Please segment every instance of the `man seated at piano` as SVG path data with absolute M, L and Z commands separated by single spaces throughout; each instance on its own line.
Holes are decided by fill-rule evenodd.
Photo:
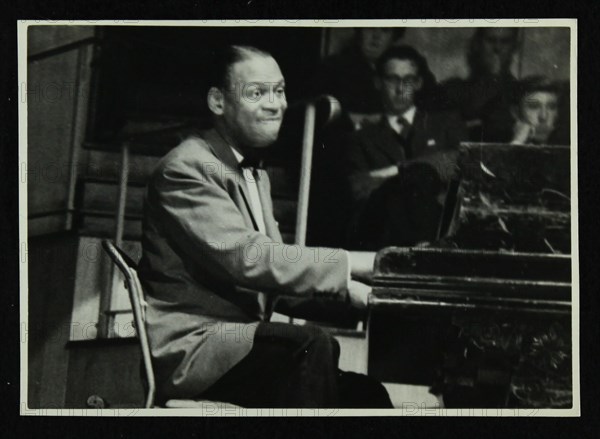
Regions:
M 147 302 L 146 318 L 157 382 L 157 398 L 160 404 L 169 399 L 206 399 L 233 403 L 246 407 L 364 407 L 391 408 L 391 401 L 382 385 L 366 376 L 338 370 L 339 343 L 324 329 L 269 321 L 277 299 L 284 303 L 285 298 L 326 303 L 339 303 L 364 308 L 371 288 L 351 278 L 370 276 L 375 254 L 334 249 L 285 245 L 274 218 L 268 176 L 259 164 L 265 152 L 276 141 L 287 105 L 283 75 L 275 59 L 264 51 L 248 46 L 229 46 L 214 59 L 206 101 L 213 116 L 214 127 L 185 140 L 162 159 L 151 177 L 145 199 L 142 253 L 139 271 Z
M 544 76 L 537 75 L 528 77 L 515 84 L 510 112 L 512 117 L 511 121 L 499 126 L 492 122 L 496 115 L 490 114 L 488 120 L 484 122 L 483 135 L 484 141 L 518 144 L 569 144 L 569 132 L 568 105 L 564 105 L 566 100 L 561 85 Z
M 350 137 L 344 159 L 345 169 L 355 213 L 349 230 L 349 245 L 356 248 L 376 250 L 389 245 L 413 245 L 435 239 L 442 208 L 444 189 L 454 176 L 458 145 L 465 137 L 465 130 L 458 113 L 428 111 L 427 106 L 436 90 L 435 78 L 429 69 L 426 59 L 414 48 L 407 46 L 392 47 L 382 55 L 377 65 L 377 84 L 384 111 L 376 123 L 365 126 Z

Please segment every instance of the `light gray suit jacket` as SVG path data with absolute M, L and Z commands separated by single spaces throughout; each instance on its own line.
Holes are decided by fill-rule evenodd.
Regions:
M 216 130 L 209 130 L 196 137 L 190 137 L 170 152 L 160 161 L 149 182 L 144 205 L 143 250 L 139 268 L 139 274 L 147 299 L 147 324 L 160 399 L 196 397 L 248 354 L 252 347 L 255 329 L 262 318 L 257 291 L 273 295 L 287 295 L 306 298 L 321 296 L 344 301 L 347 296 L 349 264 L 347 253 L 336 249 L 292 247 L 283 244 L 273 216 L 270 196 L 263 200 L 263 211 L 267 235 L 259 232 L 249 204 L 248 188 L 231 148 Z M 269 180 L 265 170 L 260 170 L 259 184 L 264 193 L 270 194 Z

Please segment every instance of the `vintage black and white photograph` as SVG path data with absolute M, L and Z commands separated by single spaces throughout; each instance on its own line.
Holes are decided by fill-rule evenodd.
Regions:
M 579 408 L 576 63 L 577 21 L 569 19 L 429 20 L 280 20 L 19 22 L 19 164 L 21 268 L 22 415 L 180 416 L 447 416 L 578 416 Z

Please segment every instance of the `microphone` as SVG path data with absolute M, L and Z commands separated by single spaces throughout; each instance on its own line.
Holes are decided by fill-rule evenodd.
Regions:
M 324 127 L 336 120 L 341 114 L 341 104 L 335 97 L 328 95 L 320 95 L 315 97 L 304 99 L 291 103 L 287 108 L 277 141 L 272 151 L 287 163 L 294 163 L 297 170 L 298 166 L 297 160 L 300 161 L 300 173 L 298 199 L 296 218 L 295 243 L 299 245 L 305 245 L 306 240 L 308 208 L 313 151 L 315 138 L 321 134 Z M 301 139 L 301 149 L 296 148 Z
M 319 130 L 339 118 L 342 112 L 340 102 L 334 97 L 330 95 L 319 95 L 307 99 L 303 99 L 290 104 L 286 113 L 286 117 L 290 119 L 303 118 L 305 109 L 309 105 L 313 105 L 315 108 L 315 128 Z
M 324 126 L 330 123 L 339 118 L 342 112 L 340 102 L 334 97 L 330 95 L 321 95 L 314 99 L 313 100 L 316 110 L 316 124 L 320 126 Z

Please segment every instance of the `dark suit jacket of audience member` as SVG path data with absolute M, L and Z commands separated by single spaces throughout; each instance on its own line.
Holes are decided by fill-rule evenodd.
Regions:
M 459 144 L 466 136 L 463 123 L 457 114 L 444 112 L 428 112 L 417 110 L 408 139 L 409 148 L 412 152 L 412 159 L 408 158 L 399 135 L 393 129 L 384 115 L 378 124 L 369 125 L 353 134 L 350 139 L 345 159 L 346 171 L 352 193 L 355 214 L 348 233 L 350 247 L 355 248 L 376 250 L 389 245 L 410 245 L 435 239 L 442 207 L 437 198 L 449 180 L 448 169 L 454 167 Z M 405 163 L 399 176 L 385 179 L 369 177 L 368 172 L 399 163 Z M 444 171 L 431 164 L 437 161 L 447 163 Z M 421 161 L 434 158 L 427 164 Z

